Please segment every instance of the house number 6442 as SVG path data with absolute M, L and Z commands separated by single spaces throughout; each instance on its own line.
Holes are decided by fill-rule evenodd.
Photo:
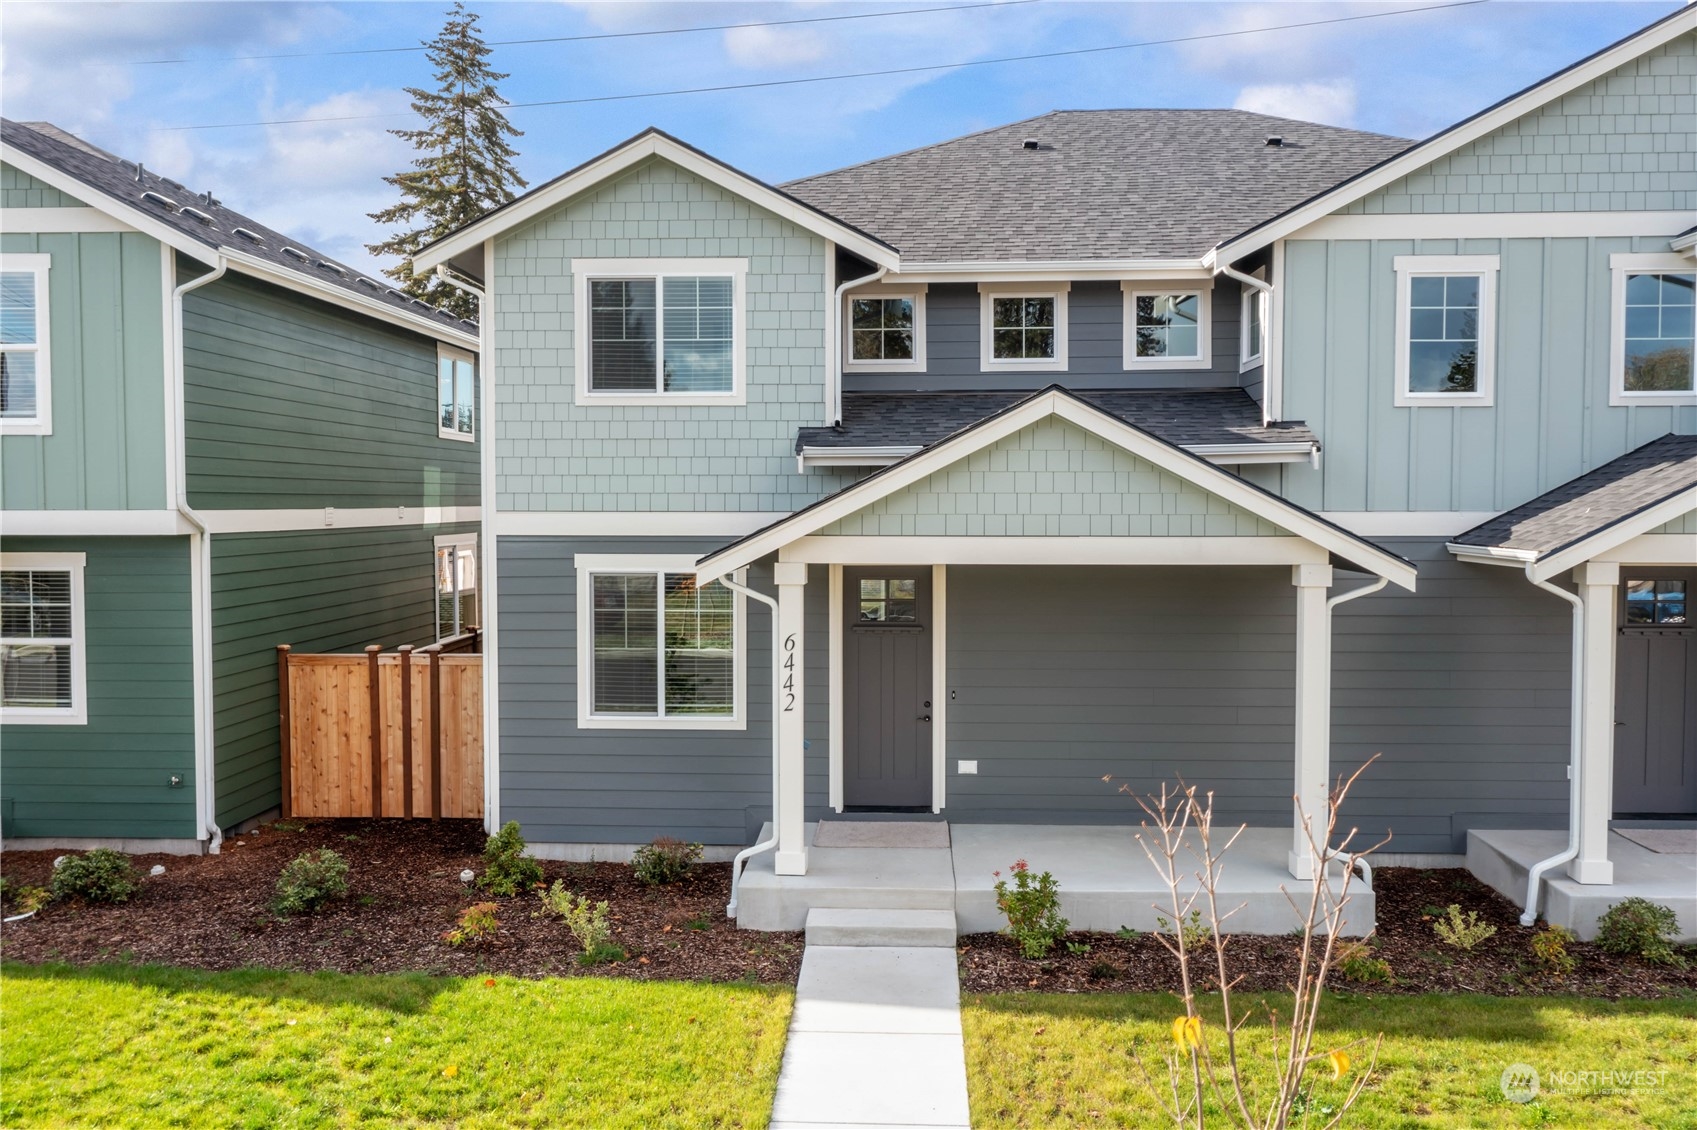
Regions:
M 782 685 L 785 700 L 782 710 L 787 713 L 794 711 L 796 698 L 794 691 L 795 684 L 796 648 L 796 635 L 791 633 L 784 638 L 783 645 L 785 656 L 783 664 L 784 678 Z

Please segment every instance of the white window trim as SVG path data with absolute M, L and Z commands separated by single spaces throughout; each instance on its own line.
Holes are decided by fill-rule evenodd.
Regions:
M 928 286 L 923 283 L 886 284 L 880 283 L 858 288 L 845 294 L 841 315 L 842 337 L 841 345 L 842 371 L 848 373 L 924 372 L 927 368 L 926 301 Z M 909 360 L 877 360 L 857 361 L 853 359 L 852 339 L 853 329 L 850 315 L 853 301 L 858 298 L 909 299 L 913 305 L 913 358 Z
M 1242 373 L 1265 365 L 1268 317 L 1270 312 L 1270 297 L 1268 293 L 1243 284 L 1240 299 L 1240 333 L 1239 372 Z M 1258 313 L 1261 327 L 1260 349 L 1250 354 L 1250 315 L 1252 310 Z M 1266 271 L 1264 267 L 1252 272 L 1254 277 L 1265 281 Z
M 6 553 L 0 555 L 0 568 L 69 572 L 71 581 L 72 626 L 71 643 L 72 673 L 72 706 L 68 708 L 18 707 L 0 707 L 0 723 L 24 725 L 83 725 L 87 723 L 87 643 L 84 578 L 86 553 Z
M 665 405 L 682 407 L 739 406 L 747 403 L 746 349 L 749 314 L 746 291 L 748 260 L 744 258 L 654 259 L 573 259 L 573 348 L 577 405 L 615 406 Z M 663 287 L 660 281 L 667 276 L 730 276 L 733 282 L 732 361 L 732 389 L 724 393 L 668 393 L 658 389 L 653 393 L 595 392 L 590 389 L 590 279 L 653 278 L 656 284 L 657 383 L 663 359 Z
M 1206 370 L 1212 366 L 1211 348 L 1212 341 L 1211 289 L 1188 284 L 1166 286 L 1139 281 L 1122 280 L 1122 367 L 1128 371 L 1159 370 Z M 1195 295 L 1199 297 L 1198 341 L 1199 354 L 1191 357 L 1140 357 L 1136 355 L 1135 307 L 1138 296 Z
M 1611 279 L 1609 355 L 1609 404 L 1615 407 L 1638 406 L 1682 406 L 1697 405 L 1697 387 L 1688 392 L 1629 392 L 1625 390 L 1625 300 L 1628 275 L 1642 273 L 1692 273 L 1697 267 L 1689 258 L 1677 253 L 1617 253 L 1609 256 Z
M 35 417 L 0 419 L 0 434 L 45 436 L 52 434 L 51 391 L 51 340 L 49 311 L 51 254 L 2 254 L 0 258 L 0 271 L 31 272 L 35 275 L 36 301 L 36 412 Z
M 672 573 L 695 574 L 695 554 L 636 554 L 624 555 L 578 554 L 573 557 L 576 581 L 577 689 L 577 724 L 579 729 L 672 730 L 745 730 L 747 726 L 747 621 L 744 596 L 733 591 L 733 711 L 730 717 L 636 715 L 598 715 L 592 712 L 594 647 L 592 574 L 603 573 Z M 659 630 L 663 641 L 663 620 Z M 663 658 L 663 642 L 658 651 Z
M 441 635 L 439 600 L 441 595 L 436 589 L 435 555 L 442 549 L 451 547 L 457 550 L 470 550 L 477 578 L 472 591 L 477 598 L 479 617 L 482 611 L 481 590 L 481 557 L 478 551 L 478 536 L 474 533 L 436 535 L 433 540 L 432 571 L 432 618 L 437 627 L 437 642 L 445 642 L 458 636 L 445 637 Z
M 478 430 L 476 385 L 479 378 L 477 357 L 472 352 L 441 343 L 437 343 L 438 360 L 436 372 L 437 389 L 436 396 L 436 406 L 438 433 L 439 438 L 475 444 Z M 469 435 L 441 426 L 440 417 L 440 364 L 445 357 L 470 363 L 473 374 L 473 386 L 471 404 L 473 429 Z
M 1411 255 L 1394 257 L 1393 266 L 1396 276 L 1395 312 L 1394 405 L 1398 407 L 1440 406 L 1457 407 L 1494 407 L 1494 383 L 1497 346 L 1496 331 L 1497 281 L 1500 268 L 1500 255 Z M 1411 280 L 1416 276 L 1477 275 L 1480 281 L 1478 329 L 1477 390 L 1471 393 L 1417 393 L 1409 391 L 1410 369 L 1409 365 Z
M 1068 300 L 1070 282 L 1048 283 L 1009 282 L 1005 283 L 980 283 L 980 372 L 1041 371 L 1065 372 L 1068 368 Z M 1029 297 L 1053 299 L 1055 307 L 1055 356 L 1050 359 L 1013 358 L 999 359 L 993 356 L 992 302 L 994 298 Z

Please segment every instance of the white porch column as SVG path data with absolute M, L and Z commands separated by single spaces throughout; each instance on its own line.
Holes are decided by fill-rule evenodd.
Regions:
M 773 815 L 778 841 L 774 864 L 778 875 L 805 875 L 807 870 L 807 849 L 804 820 L 804 700 L 805 666 L 804 601 L 808 567 L 805 563 L 779 562 L 774 566 L 779 600 L 778 614 L 782 677 L 776 692 L 781 696 L 775 706 L 779 748 L 779 777 L 777 811 Z
M 1309 880 L 1314 875 L 1314 857 L 1301 820 L 1306 814 L 1318 838 L 1323 834 L 1328 794 L 1330 735 L 1331 644 L 1331 616 L 1327 594 L 1332 581 L 1332 566 L 1320 564 L 1300 564 L 1292 567 L 1292 582 L 1297 591 L 1295 694 L 1295 803 L 1293 814 L 1293 846 L 1289 858 L 1289 870 L 1296 879 Z
M 1573 722 L 1581 727 L 1577 825 L 1578 829 L 1578 854 L 1568 866 L 1568 874 L 1578 883 L 1605 885 L 1613 883 L 1613 869 L 1607 849 L 1612 803 L 1615 715 L 1616 614 L 1620 568 L 1618 564 L 1592 562 L 1573 570 L 1584 605 L 1583 652 L 1583 706 L 1581 718 Z

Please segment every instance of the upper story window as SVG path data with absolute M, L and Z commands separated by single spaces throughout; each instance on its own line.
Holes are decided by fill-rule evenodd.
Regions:
M 1694 325 L 1697 321 L 1697 271 L 1688 260 L 1669 254 L 1611 254 L 1613 313 L 1611 343 L 1611 405 L 1670 405 L 1697 404 L 1697 384 L 1693 381 Z
M 844 369 L 848 372 L 883 372 L 921 370 L 925 369 L 925 285 L 869 286 L 847 295 L 844 315 Z
M 478 623 L 477 598 L 477 539 L 475 534 L 441 535 L 435 538 L 435 592 L 438 641 L 448 640 L 471 631 Z
M 1496 280 L 1499 266 L 1498 256 L 1397 256 L 1393 262 L 1397 279 L 1395 405 L 1489 406 L 1493 403 L 1494 389 Z
M 46 553 L 38 554 L 0 554 L 0 720 L 16 724 L 82 724 L 87 722 L 86 659 L 83 577 L 86 555 L 79 553 Z
M 438 344 L 438 424 L 440 437 L 470 442 L 475 441 L 475 360 L 470 353 Z
M 745 260 L 574 260 L 578 386 L 578 402 L 628 405 L 663 402 L 675 404 L 729 404 L 745 402 L 742 326 L 746 318 Z
M 980 284 L 981 304 L 981 370 L 1065 370 L 1067 366 L 1068 334 L 1067 329 L 1067 286 L 1017 284 Z
M 1202 289 L 1168 289 L 1122 283 L 1125 296 L 1125 320 L 1124 365 L 1125 369 L 1198 369 L 1210 366 L 1210 292 Z
M 1269 297 L 1266 292 L 1244 285 L 1240 299 L 1240 372 L 1264 365 L 1265 341 L 1265 329 L 1269 303 Z M 1256 277 L 1262 277 L 1265 271 L 1256 271 Z
M 0 255 L 0 433 L 44 435 L 51 434 L 51 376 L 48 307 L 48 279 L 51 256 L 44 254 Z

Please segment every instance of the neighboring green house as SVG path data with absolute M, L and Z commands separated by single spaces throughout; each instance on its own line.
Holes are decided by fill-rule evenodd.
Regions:
M 224 206 L 45 124 L 0 122 L 0 539 L 0 829 L 7 845 L 119 843 L 133 849 L 197 851 L 280 805 L 275 646 L 324 651 L 435 642 L 474 626 L 480 463 L 475 404 L 478 327 L 440 313 Z

